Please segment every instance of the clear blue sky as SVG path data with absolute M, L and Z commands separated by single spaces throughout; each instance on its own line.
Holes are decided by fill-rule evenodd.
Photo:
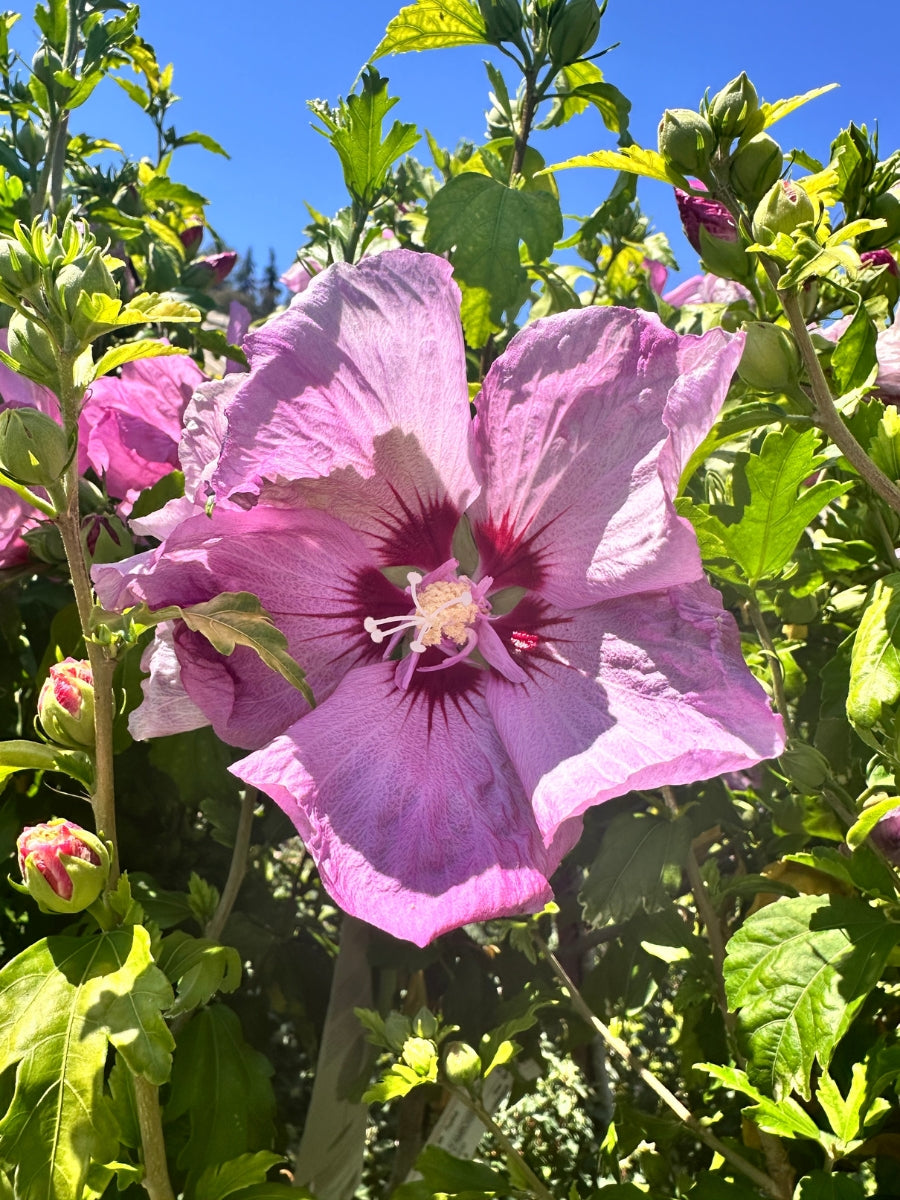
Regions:
M 209 218 L 224 238 L 242 253 L 251 244 L 258 262 L 274 247 L 281 270 L 292 260 L 307 219 L 304 200 L 329 214 L 345 201 L 337 157 L 323 138 L 311 129 L 306 99 L 345 96 L 403 0 L 255 0 L 251 4 L 222 0 L 148 0 L 142 7 L 140 33 L 154 45 L 161 63 L 175 63 L 174 88 L 183 99 L 171 112 L 179 133 L 197 129 L 212 135 L 231 152 L 230 162 L 192 146 L 177 153 L 172 174 L 210 197 Z M 707 87 L 714 90 L 745 68 L 766 100 L 776 100 L 832 81 L 841 88 L 787 118 L 772 131 L 785 148 L 799 146 L 825 157 L 831 137 L 850 121 L 879 125 L 882 157 L 900 145 L 900 105 L 897 88 L 900 5 L 896 0 L 819 0 L 757 0 L 751 5 L 610 0 L 597 48 L 619 41 L 620 46 L 598 64 L 633 103 L 632 133 L 641 144 L 655 146 L 657 122 L 664 107 L 694 107 Z M 452 146 L 460 138 L 482 139 L 488 87 L 479 46 L 384 58 L 377 65 L 401 100 L 391 114 L 429 129 L 441 144 Z M 104 82 L 73 122 L 73 128 L 116 139 L 132 154 L 152 153 L 151 124 L 112 82 Z M 551 162 L 615 143 L 592 110 L 560 129 L 537 135 L 535 143 Z M 670 189 L 642 180 L 639 195 L 657 227 L 668 233 L 684 269 L 697 261 L 681 235 Z M 579 169 L 558 176 L 564 212 L 589 213 L 611 184 L 606 172 Z M 19 27 L 26 36 L 31 23 L 26 16 Z M 415 152 L 428 160 L 425 142 Z

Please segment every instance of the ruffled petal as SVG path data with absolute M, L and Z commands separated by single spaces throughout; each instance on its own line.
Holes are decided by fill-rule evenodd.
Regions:
M 478 673 L 464 667 L 449 670 L 439 686 L 418 681 L 406 692 L 395 688 L 393 663 L 362 667 L 349 673 L 329 700 L 265 748 L 233 765 L 234 774 L 270 795 L 291 818 L 315 858 L 325 887 L 343 909 L 395 935 L 424 945 L 441 933 L 469 922 L 540 909 L 552 895 L 546 878 L 558 861 L 544 849 L 525 794 L 487 714 Z
M 183 607 L 209 600 L 223 592 L 254 592 L 287 639 L 290 653 L 299 662 L 318 701 L 327 697 L 347 670 L 358 662 L 378 660 L 381 652 L 363 628 L 366 616 L 386 617 L 408 609 L 408 599 L 381 574 L 359 537 L 338 519 L 317 510 L 285 511 L 258 506 L 251 511 L 216 509 L 211 518 L 197 515 L 183 522 L 159 548 L 122 563 L 95 567 L 92 577 L 102 604 L 115 609 L 143 602 L 154 610 L 174 603 Z M 217 653 L 200 634 L 177 625 L 174 640 L 183 688 L 225 742 L 253 749 L 281 732 L 308 710 L 302 696 L 249 649 L 239 647 L 227 658 Z
M 743 662 L 736 622 L 721 606 L 720 597 L 704 580 L 665 592 L 643 595 L 566 613 L 527 604 L 496 623 L 500 635 L 520 644 L 519 660 L 529 675 L 528 683 L 517 687 L 492 673 L 486 697 L 495 725 L 532 801 L 538 824 L 548 844 L 562 823 L 595 804 L 635 789 L 683 784 L 746 768 L 781 752 L 784 742 L 783 724 Z M 518 637 L 510 633 L 518 622 Z
M 471 459 L 471 429 L 457 291 L 448 263 L 433 256 L 398 249 L 352 266 L 338 264 L 321 273 L 288 310 L 245 339 L 251 366 L 229 408 L 227 433 L 213 483 L 217 495 L 256 497 L 280 505 L 295 501 L 328 509 L 366 536 L 381 561 L 432 567 L 450 557 L 450 540 L 459 515 L 478 489 Z
M 648 313 L 610 308 L 595 308 L 539 320 L 518 335 L 490 370 L 479 398 L 474 437 L 485 488 L 469 512 L 484 574 L 494 575 L 495 587 L 524 586 L 566 609 L 690 581 L 702 575 L 695 534 L 673 509 L 679 466 L 709 429 L 721 405 L 740 354 L 742 337 L 715 330 L 701 337 L 678 337 Z
M 141 667 L 148 677 L 142 681 L 144 701 L 129 717 L 129 731 L 136 741 L 190 731 L 209 724 L 208 719 L 189 697 L 182 684 L 180 666 L 176 656 L 173 639 L 173 626 L 169 623 L 164 623 L 156 628 L 154 639 L 142 654 Z

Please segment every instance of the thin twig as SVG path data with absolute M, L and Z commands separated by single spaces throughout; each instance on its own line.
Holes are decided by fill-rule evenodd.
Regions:
M 253 819 L 258 793 L 256 788 L 248 787 L 244 790 L 228 876 L 215 912 L 205 928 L 204 935 L 211 940 L 218 941 L 234 905 L 246 872 Z
M 542 1200 L 554 1200 L 553 1195 L 525 1161 L 518 1150 L 483 1106 L 466 1092 L 460 1089 L 455 1092 L 463 1103 L 474 1113 L 496 1140 L 510 1160 L 514 1161 L 519 1172 L 526 1181 L 531 1192 Z
M 768 660 L 772 682 L 775 705 L 784 722 L 786 732 L 790 736 L 793 727 L 785 693 L 783 668 L 762 613 L 754 596 L 745 601 L 743 607 L 753 626 Z

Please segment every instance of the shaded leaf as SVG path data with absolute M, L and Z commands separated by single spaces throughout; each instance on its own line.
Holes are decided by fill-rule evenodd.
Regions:
M 616 924 L 632 916 L 641 906 L 650 911 L 666 903 L 666 882 L 680 879 L 682 865 L 686 859 L 691 837 L 689 822 L 681 819 L 672 821 L 642 814 L 624 814 L 611 822 L 605 834 L 603 843 L 580 893 L 585 919 L 595 925 Z
M 285 1161 L 281 1155 L 267 1151 L 243 1154 L 224 1163 L 209 1167 L 203 1172 L 197 1182 L 193 1195 L 193 1200 L 222 1200 L 229 1195 L 258 1183 L 264 1183 L 268 1172 L 275 1164 Z
M 875 325 L 864 306 L 860 303 L 849 325 L 840 336 L 831 358 L 831 368 L 840 396 L 873 380 L 877 371 L 876 350 L 877 331 Z

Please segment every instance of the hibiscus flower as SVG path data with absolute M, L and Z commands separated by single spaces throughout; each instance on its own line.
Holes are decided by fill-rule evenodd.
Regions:
M 650 314 L 602 307 L 569 312 L 530 324 L 492 366 L 470 418 L 457 292 L 446 261 L 399 249 L 352 267 L 339 264 L 319 274 L 288 310 L 246 340 L 251 373 L 231 379 L 192 430 L 195 444 L 219 447 L 215 465 L 200 472 L 217 500 L 212 516 L 187 514 L 155 552 L 95 570 L 97 590 L 106 606 L 194 604 L 224 591 L 254 590 L 284 633 L 318 700 L 315 710 L 243 648 L 224 659 L 178 622 L 158 640 L 140 723 L 164 733 L 174 695 L 183 696 L 172 722 L 210 721 L 224 739 L 254 751 L 232 770 L 272 797 L 294 821 L 334 899 L 348 911 L 418 945 L 464 923 L 539 909 L 551 896 L 548 879 L 578 835 L 587 808 L 633 789 L 685 783 L 749 767 L 783 748 L 783 728 L 742 660 L 736 625 L 704 578 L 694 532 L 673 508 L 680 471 L 715 419 L 740 354 L 742 339 L 717 329 L 701 337 L 678 337 Z

